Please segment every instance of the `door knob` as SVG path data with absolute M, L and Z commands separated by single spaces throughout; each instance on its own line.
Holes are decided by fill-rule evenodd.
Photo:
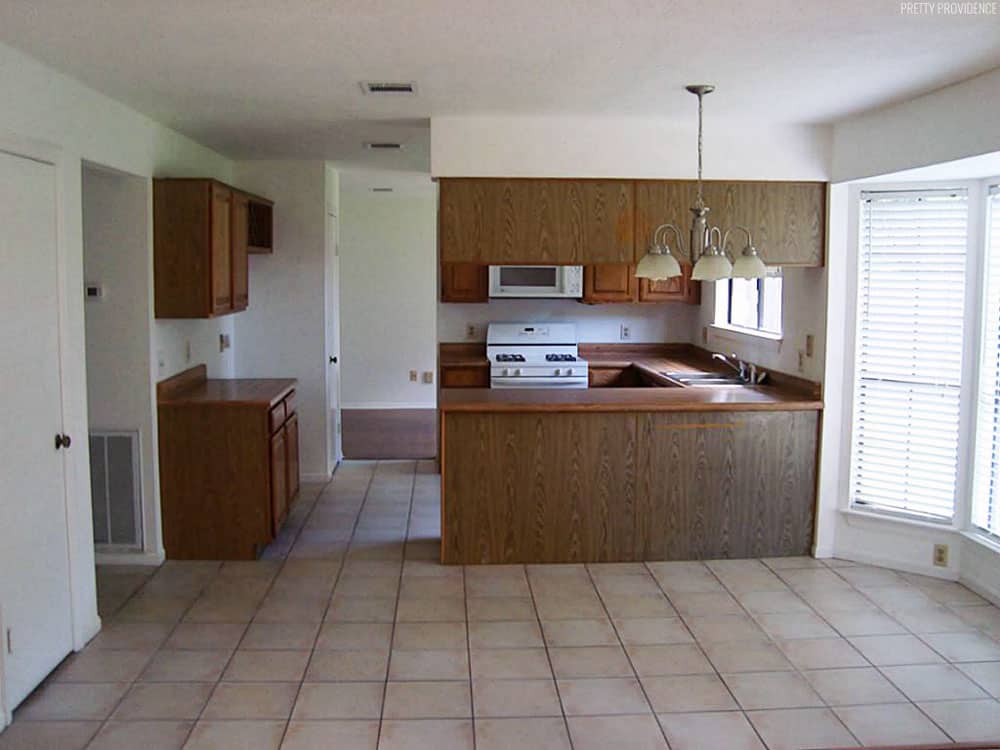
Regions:
M 338 363 L 338 357 L 334 356 L 330 356 L 329 358 L 329 362 L 334 364 Z
M 63 434 L 56 434 L 54 442 L 55 444 L 55 449 L 57 450 L 61 448 L 69 448 L 71 444 L 71 439 L 69 435 Z

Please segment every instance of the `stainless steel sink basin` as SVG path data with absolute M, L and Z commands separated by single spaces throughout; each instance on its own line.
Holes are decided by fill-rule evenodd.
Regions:
M 665 372 L 663 374 L 685 386 L 692 387 L 744 386 L 748 385 L 736 375 L 731 376 L 719 373 Z

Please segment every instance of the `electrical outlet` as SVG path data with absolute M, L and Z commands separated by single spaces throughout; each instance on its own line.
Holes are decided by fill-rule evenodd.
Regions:
M 434 381 L 434 375 L 433 371 L 424 371 L 422 374 L 422 379 L 424 384 L 432 384 Z
M 811 334 L 807 334 L 805 338 L 805 352 L 806 356 L 812 358 L 814 355 L 814 336 Z
M 467 324 L 466 329 L 466 338 L 473 340 L 477 338 L 477 327 L 473 324 Z
M 162 349 L 157 349 L 157 363 L 158 371 L 161 375 L 165 369 L 165 357 L 164 353 Z
M 630 326 L 626 324 L 621 324 L 620 329 L 620 341 L 626 341 L 631 339 L 631 333 Z
M 231 344 L 229 335 L 224 333 L 219 333 L 219 352 L 222 353 L 229 348 Z
M 708 327 L 704 326 L 702 329 L 702 343 L 707 346 L 709 332 Z
M 799 349 L 798 354 L 798 363 L 797 368 L 800 373 L 804 372 L 805 366 L 805 352 Z
M 412 368 L 409 372 L 409 378 L 410 382 L 418 382 L 418 371 Z
M 7 653 L 13 655 L 12 638 L 12 629 L 7 627 L 6 632 L 6 645 Z
M 192 347 L 190 339 L 185 339 L 185 359 L 186 363 L 190 363 L 192 358 Z
M 933 552 L 932 561 L 934 566 L 941 567 L 947 567 L 948 563 L 949 549 L 947 544 L 935 544 L 933 547 Z

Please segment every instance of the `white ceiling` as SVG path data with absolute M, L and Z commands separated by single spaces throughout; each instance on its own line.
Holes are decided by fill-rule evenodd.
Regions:
M 707 117 L 754 117 L 764 122 L 824 123 L 913 96 L 1000 66 L 1000 18 L 993 16 L 903 16 L 897 0 L 770 0 L 671 2 L 667 0 L 45 0 L 0 0 L 0 39 L 220 151 L 236 158 L 301 157 L 400 170 L 427 171 L 429 163 L 429 117 L 447 114 L 549 114 L 694 117 L 693 102 L 681 87 L 688 82 L 714 82 L 719 91 L 706 102 Z M 419 96 L 378 98 L 361 94 L 360 80 L 416 80 Z M 364 140 L 401 139 L 407 146 L 401 154 L 374 154 L 361 148 Z

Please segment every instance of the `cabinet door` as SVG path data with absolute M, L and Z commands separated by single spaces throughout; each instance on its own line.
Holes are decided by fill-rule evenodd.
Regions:
M 584 289 L 582 301 L 587 303 L 632 302 L 636 300 L 637 280 L 635 275 L 635 266 L 628 264 L 599 264 L 585 267 L 584 272 Z
M 481 304 L 489 301 L 489 268 L 485 265 L 466 263 L 441 263 L 441 301 L 467 303 L 476 302 Z
M 283 428 L 271 436 L 270 443 L 271 514 L 272 524 L 272 534 L 276 536 L 287 514 L 288 494 L 287 467 L 287 439 L 285 429 Z
M 681 302 L 695 305 L 700 304 L 700 282 L 691 280 L 691 266 L 686 263 L 681 263 L 682 276 L 661 280 L 640 279 L 638 296 L 639 302 Z
M 231 267 L 232 289 L 232 306 L 234 311 L 246 310 L 248 303 L 248 213 L 249 201 L 247 195 L 234 191 L 232 198 L 231 227 Z
M 634 261 L 634 189 L 632 180 L 447 178 L 440 180 L 439 239 L 442 261 L 485 264 L 559 264 L 628 263 Z
M 231 212 L 232 192 L 224 186 L 213 183 L 211 187 L 211 220 L 210 249 L 212 276 L 211 280 L 212 310 L 215 315 L 231 312 L 233 307 L 232 290 L 231 239 Z
M 299 492 L 299 427 L 297 414 L 292 413 L 285 425 L 287 449 L 287 496 L 289 505 Z

